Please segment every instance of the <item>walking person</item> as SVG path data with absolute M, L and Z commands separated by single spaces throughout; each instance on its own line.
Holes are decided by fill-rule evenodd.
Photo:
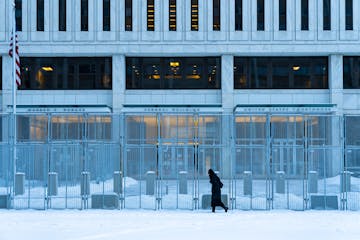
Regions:
M 216 206 L 220 206 L 224 209 L 226 213 L 228 209 L 221 200 L 221 189 L 223 186 L 223 184 L 220 179 L 211 168 L 210 170 L 209 168 L 208 173 L 210 180 L 211 185 L 212 183 L 212 193 L 211 202 L 212 212 L 215 212 L 215 208 Z

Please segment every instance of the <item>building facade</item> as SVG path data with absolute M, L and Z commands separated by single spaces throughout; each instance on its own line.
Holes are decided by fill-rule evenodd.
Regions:
M 87 0 L 45 0 L 15 1 L 16 28 L 19 39 L 22 84 L 16 92 L 17 113 L 16 117 L 17 135 L 15 144 L 13 140 L 12 59 L 8 54 L 13 14 L 11 0 L 0 1 L 0 57 L 1 82 L 0 107 L 2 114 L 2 170 L 3 192 L 9 193 L 11 206 L 15 208 L 87 208 L 88 201 L 95 205 L 96 192 L 110 197 L 116 192 L 117 207 L 139 208 L 200 208 L 206 206 L 207 168 L 214 168 L 228 183 L 224 191 L 232 208 L 247 209 L 267 209 L 278 208 L 301 209 L 317 208 L 316 196 L 325 200 L 321 208 L 360 209 L 360 183 L 357 178 L 360 167 L 360 137 L 358 124 L 360 120 L 360 47 L 359 42 L 360 2 L 350 0 Z M 51 188 L 50 173 L 56 173 L 56 193 Z M 17 177 L 21 180 L 24 172 L 24 183 L 17 194 Z M 336 197 L 336 205 L 325 204 L 327 198 Z M 110 180 L 114 182 L 114 188 L 106 187 Z M 40 193 L 33 187 L 39 181 Z M 11 161 L 15 146 L 16 161 Z

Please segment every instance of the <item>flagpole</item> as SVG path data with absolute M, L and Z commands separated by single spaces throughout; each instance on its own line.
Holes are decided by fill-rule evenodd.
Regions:
M 12 83 L 13 111 L 13 162 L 13 196 L 15 196 L 15 185 L 16 165 L 16 160 L 17 156 L 16 149 L 16 138 L 17 134 L 16 117 L 16 65 L 16 27 L 15 4 L 15 0 L 13 0 L 12 3 L 12 12 L 13 10 L 12 20 L 13 24 L 12 29 L 12 57 L 13 63 L 12 61 L 13 75 Z

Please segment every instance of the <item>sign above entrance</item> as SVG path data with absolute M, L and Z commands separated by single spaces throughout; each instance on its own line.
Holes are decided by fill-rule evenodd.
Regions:
M 126 107 L 122 109 L 122 112 L 129 113 L 203 113 L 207 113 L 209 112 L 214 113 L 214 112 L 218 113 L 222 112 L 221 108 L 213 107 L 181 107 L 175 106 L 177 107 L 171 107 L 166 106 L 162 107 Z
M 301 113 L 331 113 L 336 112 L 336 110 L 335 105 L 300 105 L 302 106 L 296 105 L 270 105 L 272 106 L 266 105 L 251 106 L 247 105 L 238 105 L 235 109 L 236 114 L 237 113 Z
M 39 107 L 34 106 L 28 107 L 30 106 L 18 106 L 17 108 L 17 112 L 20 113 L 111 113 L 111 109 L 110 108 L 105 106 L 103 107 L 99 107 L 83 106 L 85 107 L 77 106 L 58 106 L 50 107 L 52 106 L 47 107 L 43 107 L 39 106 Z

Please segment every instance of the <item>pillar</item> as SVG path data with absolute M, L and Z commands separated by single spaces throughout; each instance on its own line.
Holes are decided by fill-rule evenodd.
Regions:
M 234 105 L 233 85 L 234 77 L 233 69 L 234 61 L 234 57 L 231 55 L 223 55 L 221 58 L 221 102 L 223 110 L 223 114 L 222 133 L 222 141 L 223 145 L 222 154 L 222 167 L 221 171 L 223 175 L 223 177 L 228 178 L 231 176 L 231 163 L 233 160 L 232 135 L 232 117 Z

